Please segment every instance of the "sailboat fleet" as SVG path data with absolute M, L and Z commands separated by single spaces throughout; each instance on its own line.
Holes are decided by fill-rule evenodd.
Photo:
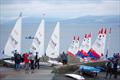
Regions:
M 104 59 L 106 54 L 105 53 L 105 46 L 107 34 L 107 29 L 105 28 L 101 28 L 98 33 L 98 35 L 94 43 L 92 44 L 94 45 L 91 45 L 91 41 L 92 35 L 91 33 L 87 34 L 86 33 L 80 47 L 78 47 L 80 48 L 75 50 L 74 48 L 75 46 L 75 45 L 74 43 L 73 45 L 74 41 L 73 39 L 72 45 L 72 47 L 70 46 L 69 50 L 67 52 L 68 54 L 73 55 L 80 58 L 81 59 L 83 60 L 81 61 L 87 61 L 85 60 L 89 61 L 88 60 L 90 61 L 90 59 L 94 59 L 98 60 L 103 59 L 104 56 Z M 73 51 L 72 49 L 73 49 L 74 49 Z
M 85 59 L 85 58 L 89 57 L 97 59 L 99 59 L 103 56 L 105 56 L 105 46 L 107 33 L 107 29 L 103 28 L 101 28 L 98 33 L 98 34 L 97 38 L 93 44 L 94 45 L 91 45 L 91 41 L 92 35 L 91 33 L 87 34 L 86 33 L 80 47 L 80 43 L 79 39 L 80 41 L 79 35 L 78 37 L 74 36 L 74 38 L 67 51 L 67 54 L 70 55 Z M 53 58 L 58 58 L 60 55 L 59 49 L 60 47 L 60 22 L 57 22 L 57 23 L 54 30 L 48 43 L 48 46 L 45 53 L 44 50 L 44 44 L 45 28 L 45 21 L 46 20 L 42 19 L 40 24 L 35 35 L 31 45 L 30 47 L 30 51 L 34 53 L 34 55 L 37 51 L 39 53 L 38 56 L 41 57 L 45 54 L 49 57 L 49 61 L 50 63 Z M 14 54 L 13 55 L 12 51 L 17 50 L 20 54 L 21 52 L 21 44 L 22 28 L 22 16 L 20 15 L 16 22 L 16 23 L 9 37 L 4 49 L 4 54 L 10 57 L 12 57 Z M 55 63 L 57 63 L 56 61 Z

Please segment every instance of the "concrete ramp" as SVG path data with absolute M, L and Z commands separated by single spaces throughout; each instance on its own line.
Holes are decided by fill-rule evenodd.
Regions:
M 4 75 L 2 76 L 4 77 L 0 76 L 0 80 L 52 80 L 52 79 L 54 75 L 52 72 L 51 74 L 52 70 L 53 69 L 47 68 L 43 68 L 43 67 L 39 69 L 34 69 L 36 70 L 32 73 L 31 71 L 27 72 L 24 70 L 23 69 L 19 71 L 14 71 L 16 70 L 9 68 L 11 69 L 5 68 L 1 68 L 0 66 L 0 75 Z

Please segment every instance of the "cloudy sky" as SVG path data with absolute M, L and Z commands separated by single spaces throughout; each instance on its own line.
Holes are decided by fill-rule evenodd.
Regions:
M 25 17 L 32 16 L 42 16 L 43 13 L 47 14 L 46 15 L 46 17 L 53 17 L 57 18 L 64 19 L 74 18 L 82 16 L 91 15 L 99 16 L 106 15 L 119 15 L 120 13 L 120 1 L 118 0 L 0 0 L 1 19 L 12 19 L 16 17 L 21 12 L 23 12 L 23 16 Z

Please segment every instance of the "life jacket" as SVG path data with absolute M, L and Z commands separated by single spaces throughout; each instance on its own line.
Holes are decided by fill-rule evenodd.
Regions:
M 17 54 L 16 57 L 17 60 L 21 60 L 21 58 L 20 54 Z
M 24 61 L 25 63 L 29 63 L 29 55 L 30 54 L 26 53 L 24 55 Z

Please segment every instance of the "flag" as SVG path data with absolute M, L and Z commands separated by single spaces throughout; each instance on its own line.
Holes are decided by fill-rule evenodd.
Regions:
M 91 33 L 89 33 L 88 36 L 89 39 L 91 37 Z
M 102 34 L 103 32 L 103 28 L 102 28 L 100 33 Z
M 101 34 L 101 29 L 99 29 L 98 35 Z
M 77 40 L 79 40 L 79 35 L 78 38 Z
M 85 34 L 85 38 L 87 38 L 87 34 Z
M 107 34 L 107 29 L 105 28 L 104 34 Z

